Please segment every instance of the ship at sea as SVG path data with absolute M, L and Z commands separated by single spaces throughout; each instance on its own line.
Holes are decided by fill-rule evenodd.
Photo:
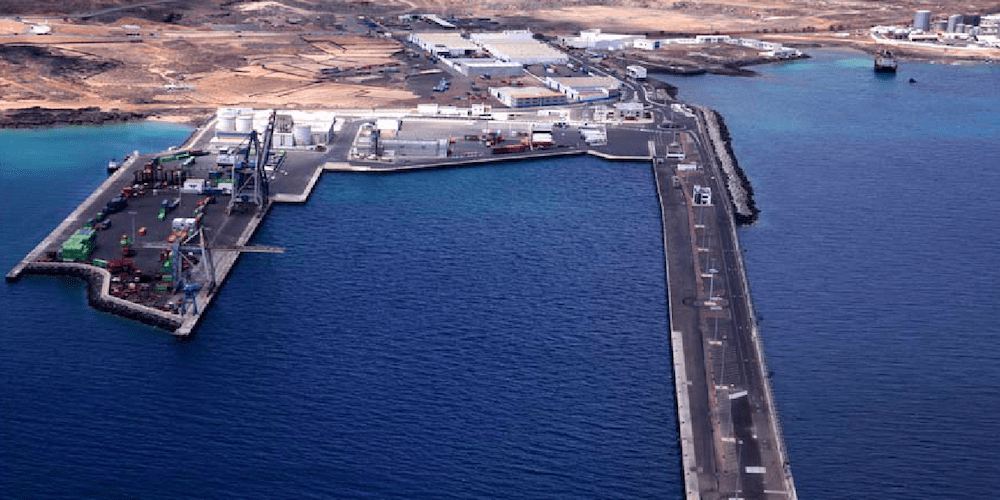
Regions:
M 896 73 L 897 69 L 897 61 L 889 51 L 883 50 L 876 54 L 874 61 L 874 71 L 877 73 Z

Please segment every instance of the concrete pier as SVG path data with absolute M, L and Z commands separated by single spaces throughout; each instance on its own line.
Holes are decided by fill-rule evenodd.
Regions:
M 736 229 L 736 216 L 729 186 L 708 134 L 683 134 L 687 160 L 699 168 L 681 170 L 667 161 L 654 161 L 653 167 L 663 220 L 671 341 L 674 351 L 674 370 L 686 494 L 687 499 L 797 499 L 777 416 Z M 695 185 L 712 189 L 708 202 L 694 199 Z

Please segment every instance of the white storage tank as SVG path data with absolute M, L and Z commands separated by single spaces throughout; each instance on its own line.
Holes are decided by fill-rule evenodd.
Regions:
M 931 11 L 927 10 L 918 10 L 915 15 L 914 20 L 914 26 L 915 28 L 926 32 L 930 30 Z
M 216 132 L 235 132 L 235 126 L 236 115 L 231 112 L 224 112 L 219 114 L 217 123 L 216 124 Z
M 963 16 L 958 14 L 953 15 L 949 16 L 947 24 L 947 32 L 955 32 L 956 26 L 959 22 L 963 20 Z
M 292 132 L 296 146 L 304 146 L 312 144 L 312 130 L 310 125 L 303 125 L 294 125 Z
M 251 114 L 241 114 L 235 118 L 235 126 L 236 132 L 243 133 L 248 133 L 252 131 L 253 115 Z

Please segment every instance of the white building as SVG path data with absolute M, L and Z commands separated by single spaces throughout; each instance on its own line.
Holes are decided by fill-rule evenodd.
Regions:
M 448 32 L 442 33 L 412 33 L 408 35 L 408 40 L 427 52 L 436 56 L 458 57 L 481 54 L 482 50 L 477 44 L 470 40 L 462 37 L 459 33 L 453 32 Z
M 647 71 L 644 67 L 636 65 L 630 65 L 626 67 L 628 76 L 634 79 L 641 80 L 647 78 Z
M 697 43 L 711 44 L 714 43 L 728 43 L 732 39 L 727 35 L 697 35 L 695 39 Z
M 487 75 L 494 77 L 504 77 L 517 76 L 523 74 L 523 67 L 520 63 L 512 62 L 507 62 L 492 58 L 457 58 L 455 59 L 442 59 L 442 62 L 464 75 L 472 78 Z
M 553 91 L 549 89 L 540 87 L 490 87 L 488 90 L 491 95 L 504 104 L 509 107 L 518 107 L 552 105 L 563 104 L 567 103 L 567 96 L 562 93 Z
M 760 52 L 760 55 L 766 57 L 793 57 L 801 55 L 800 51 L 796 49 L 786 48 L 781 48 L 765 51 Z
M 578 36 L 560 37 L 560 42 L 563 46 L 578 49 L 607 50 L 620 50 L 634 46 L 635 41 L 646 38 L 642 35 L 631 35 L 602 33 L 600 29 L 582 30 Z
M 618 94 L 621 85 L 620 81 L 612 77 L 555 77 L 547 76 L 544 83 L 549 87 L 565 94 L 570 101 L 590 101 L 608 98 Z
M 656 39 L 652 39 L 642 38 L 634 40 L 633 45 L 634 48 L 644 50 L 656 50 L 662 47 L 662 40 Z
M 566 54 L 534 39 L 532 33 L 526 30 L 513 30 L 500 33 L 481 33 L 471 34 L 470 38 L 481 47 L 498 59 L 507 62 L 516 62 L 524 65 L 541 64 L 564 64 L 570 60 Z
M 47 35 L 51 34 L 51 26 L 43 24 L 39 25 L 33 25 L 29 27 L 29 34 L 36 35 Z

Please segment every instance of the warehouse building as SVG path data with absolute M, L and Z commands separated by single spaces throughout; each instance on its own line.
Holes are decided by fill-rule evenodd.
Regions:
M 470 35 L 471 39 L 486 51 L 498 59 L 507 62 L 515 62 L 523 65 L 542 64 L 564 64 L 570 60 L 566 54 L 534 39 L 532 32 L 525 30 L 512 30 L 499 33 L 478 33 Z
M 519 107 L 552 105 L 567 104 L 567 97 L 565 94 L 540 87 L 490 87 L 489 90 L 490 95 L 509 107 Z
M 458 57 L 482 54 L 482 50 L 477 44 L 455 32 L 436 33 L 412 33 L 408 35 L 408 40 L 427 52 L 437 56 Z
M 442 59 L 442 62 L 451 67 L 460 73 L 471 78 L 487 75 L 494 77 L 503 77 L 518 76 L 523 73 L 523 67 L 520 63 L 512 62 L 506 62 L 491 58 L 458 58 L 454 59 Z
M 559 37 L 560 44 L 565 47 L 580 49 L 603 50 L 624 50 L 622 49 L 633 47 L 636 41 L 645 39 L 645 35 L 631 35 L 602 33 L 600 29 L 591 29 L 587 30 L 582 30 L 578 36 L 569 36 Z
M 547 86 L 566 95 L 569 101 L 589 101 L 609 98 L 619 95 L 620 81 L 613 77 L 549 77 L 544 80 Z

